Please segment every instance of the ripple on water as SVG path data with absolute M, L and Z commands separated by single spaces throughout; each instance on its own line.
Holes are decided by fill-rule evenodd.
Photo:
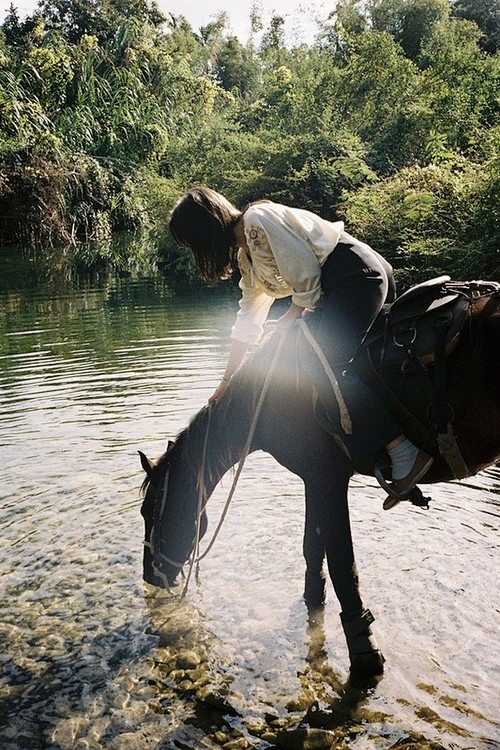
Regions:
M 143 282 L 59 294 L 50 289 L 7 300 L 0 323 L 0 476 L 5 500 L 0 510 L 1 616 L 0 625 L 0 742 L 2 750 L 96 748 L 252 748 L 295 747 L 306 742 L 348 748 L 492 749 L 498 746 L 498 520 L 499 472 L 494 468 L 469 481 L 434 488 L 430 512 L 400 505 L 388 514 L 381 511 L 382 493 L 370 479 L 355 477 L 352 482 L 351 515 L 364 600 L 376 615 L 375 630 L 388 659 L 385 679 L 364 690 L 347 683 L 347 657 L 333 590 L 324 615 L 309 621 L 301 599 L 304 568 L 300 553 L 304 503 L 301 482 L 263 455 L 250 456 L 221 535 L 183 601 L 174 600 L 141 584 L 141 525 L 138 491 L 142 479 L 136 449 L 156 455 L 206 401 L 223 368 L 234 300 L 174 298 L 160 283 Z M 227 478 L 209 503 L 210 529 L 214 528 L 230 485 Z

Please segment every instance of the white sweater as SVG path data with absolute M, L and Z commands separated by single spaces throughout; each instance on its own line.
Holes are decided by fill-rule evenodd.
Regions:
M 344 229 L 343 221 L 330 222 L 308 211 L 270 202 L 264 202 L 250 206 L 243 216 L 244 230 L 251 257 L 243 249 L 239 249 L 238 260 L 241 276 L 239 286 L 242 292 L 235 324 L 232 329 L 232 338 L 251 344 L 258 341 L 274 299 L 291 296 L 294 303 L 300 307 L 313 309 L 321 295 L 321 267 L 337 244 Z

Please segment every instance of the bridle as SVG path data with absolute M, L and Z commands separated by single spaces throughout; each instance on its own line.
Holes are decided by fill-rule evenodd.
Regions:
M 204 438 L 202 458 L 198 476 L 198 497 L 194 543 L 190 554 L 188 574 L 180 597 L 183 598 L 186 594 L 193 569 L 211 550 L 218 536 L 226 517 L 238 483 L 246 459 L 249 453 L 268 388 L 286 336 L 286 332 L 280 332 L 280 337 L 262 388 L 258 400 L 247 437 L 229 493 L 213 536 L 203 553 L 199 555 L 199 547 L 201 539 L 201 519 L 208 500 L 206 484 L 204 480 L 206 467 L 212 409 L 216 404 L 209 405 L 207 424 Z M 182 571 L 185 562 L 176 561 L 164 555 L 159 549 L 157 543 L 157 535 L 159 531 L 165 509 L 168 489 L 170 466 L 167 465 L 162 487 L 162 493 L 160 506 L 155 502 L 154 520 L 149 539 L 144 543 L 150 550 L 153 556 L 156 555 L 168 564 Z M 153 561 L 152 566 L 156 576 L 161 579 L 167 590 L 171 593 L 171 587 L 165 574 Z

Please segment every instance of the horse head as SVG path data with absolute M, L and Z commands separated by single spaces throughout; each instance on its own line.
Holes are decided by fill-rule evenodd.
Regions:
M 141 463 L 146 475 L 143 485 L 143 500 L 141 511 L 145 525 L 145 535 L 143 559 L 143 579 L 153 585 L 165 588 L 176 585 L 179 573 L 195 548 L 197 535 L 200 540 L 206 532 L 208 523 L 205 508 L 198 512 L 200 495 L 198 472 L 185 470 L 185 459 L 182 441 L 169 442 L 167 450 L 159 459 L 152 461 L 139 451 Z

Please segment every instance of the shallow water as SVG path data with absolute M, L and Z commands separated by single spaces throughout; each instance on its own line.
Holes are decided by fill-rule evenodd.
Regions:
M 383 494 L 371 479 L 353 478 L 351 495 L 353 529 L 364 600 L 376 616 L 374 629 L 387 660 L 384 679 L 363 690 L 347 683 L 347 654 L 332 587 L 323 617 L 310 622 L 301 598 L 304 567 L 301 555 L 303 495 L 301 482 L 262 453 L 249 457 L 222 533 L 182 602 L 141 583 L 142 525 L 138 490 L 143 479 L 136 450 L 157 456 L 206 401 L 223 369 L 229 329 L 236 302 L 233 294 L 216 291 L 175 293 L 161 277 L 147 279 L 110 278 L 97 284 L 39 283 L 32 285 L 9 279 L 10 290 L 0 292 L 0 472 L 3 500 L 0 515 L 1 618 L 0 748 L 13 748 L 260 748 L 302 746 L 301 726 L 315 726 L 305 743 L 358 750 L 413 747 L 476 750 L 500 748 L 498 690 L 500 674 L 498 584 L 500 474 L 495 468 L 467 481 L 432 488 L 433 503 L 429 512 L 401 505 L 389 513 L 381 511 Z M 209 503 L 209 521 L 213 530 L 231 484 L 227 477 Z

